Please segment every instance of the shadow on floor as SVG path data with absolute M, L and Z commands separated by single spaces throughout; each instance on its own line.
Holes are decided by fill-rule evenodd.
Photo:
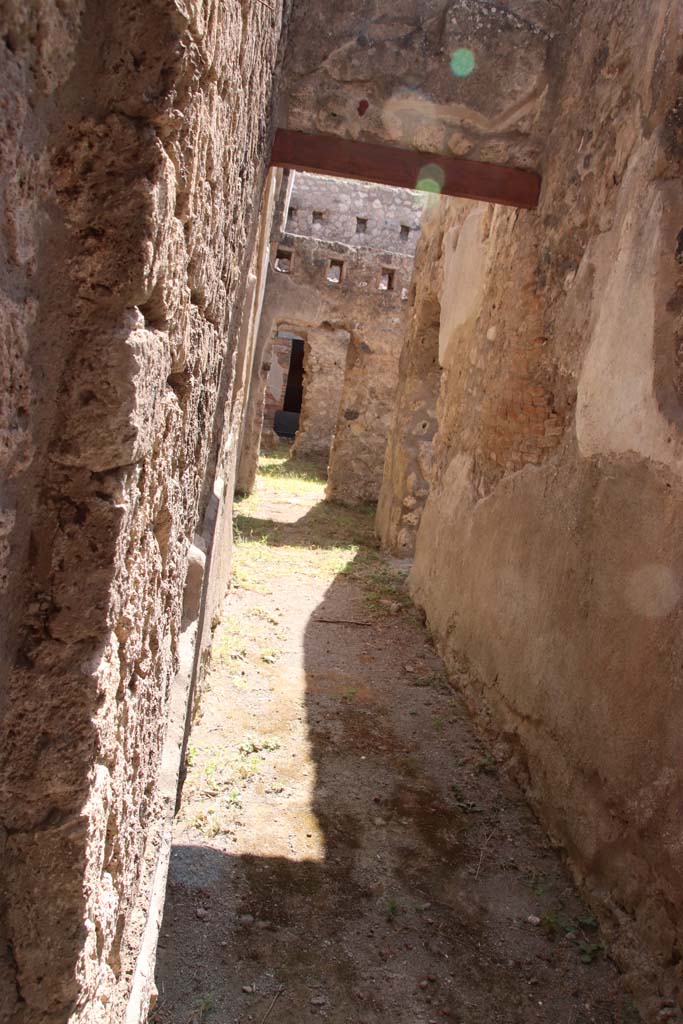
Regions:
M 314 780 L 311 811 L 323 836 L 323 850 L 307 856 L 307 835 L 295 838 L 292 856 L 233 855 L 223 838 L 189 843 L 182 835 L 174 848 L 158 960 L 159 1003 L 151 1018 L 159 1024 L 275 1022 L 297 1024 L 316 1016 L 332 1024 L 426 1024 L 449 1021 L 465 1024 L 618 1024 L 638 1020 L 603 952 L 594 921 L 578 900 L 568 876 L 520 794 L 476 739 L 462 702 L 445 681 L 438 658 L 403 592 L 392 612 L 367 604 L 367 580 L 377 576 L 379 563 L 371 551 L 371 516 L 319 503 L 295 523 L 237 514 L 240 535 L 269 547 L 337 547 L 361 542 L 361 549 L 327 589 L 295 580 L 283 615 L 292 637 L 303 624 L 304 717 Z M 263 787 L 252 799 L 263 801 L 263 846 L 268 851 L 269 826 L 287 802 Z M 283 685 L 296 671 L 296 652 L 278 668 Z M 276 754 L 282 771 L 298 752 L 286 743 Z M 283 606 L 282 591 L 257 599 L 269 609 Z M 236 700 L 264 701 L 235 691 Z

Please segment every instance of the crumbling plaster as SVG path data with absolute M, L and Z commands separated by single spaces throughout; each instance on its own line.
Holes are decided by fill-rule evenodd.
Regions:
M 551 124 L 539 213 L 492 211 L 457 203 L 444 205 L 444 297 L 451 293 L 450 312 L 442 311 L 440 350 L 443 369 L 431 488 L 419 530 L 411 586 L 453 673 L 482 726 L 524 784 L 547 827 L 565 849 L 600 916 L 646 1021 L 682 1020 L 683 978 L 681 971 L 681 754 L 681 598 L 683 594 L 680 449 L 680 248 L 683 154 L 680 107 L 681 8 L 665 0 L 575 5 L 567 29 L 566 54 L 549 107 Z M 459 298 L 458 268 L 468 265 L 475 285 Z M 455 250 L 448 270 L 448 240 Z
M 442 298 L 447 303 L 454 289 L 444 294 L 443 284 L 444 274 L 443 200 L 434 196 L 425 209 L 415 259 L 405 337 L 399 362 L 398 385 L 386 453 L 376 519 L 376 528 L 383 548 L 400 557 L 412 556 L 421 515 L 430 487 L 433 458 L 433 440 L 437 427 L 437 403 L 440 387 L 439 340 Z
M 519 166 L 538 167 L 544 147 L 547 112 L 543 102 L 550 79 L 554 36 L 563 26 L 568 3 L 548 0 L 512 0 L 504 5 L 483 0 L 404 0 L 387 12 L 380 4 L 356 0 L 331 7 L 294 0 L 291 29 L 298 43 L 288 51 L 279 119 L 282 127 L 310 132 L 312 124 L 319 133 L 399 145 L 438 154 L 461 156 Z M 452 55 L 466 48 L 472 53 L 477 73 L 456 76 L 449 65 Z

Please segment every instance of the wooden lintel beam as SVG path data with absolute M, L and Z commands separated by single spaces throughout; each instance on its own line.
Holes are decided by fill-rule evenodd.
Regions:
M 489 202 L 526 209 L 535 209 L 538 205 L 541 183 L 539 175 L 532 171 L 459 158 L 442 156 L 380 144 L 348 140 L 335 136 L 317 135 L 280 129 L 276 132 L 270 165 L 313 173 L 361 180 L 403 188 L 415 188 L 420 178 L 429 175 L 425 168 L 440 168 L 432 176 L 440 179 L 440 194 Z

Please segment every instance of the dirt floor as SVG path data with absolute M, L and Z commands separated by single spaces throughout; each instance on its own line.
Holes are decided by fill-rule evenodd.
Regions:
M 438 657 L 405 591 L 405 569 L 380 557 L 373 535 L 372 509 L 348 510 L 322 502 L 324 479 L 314 467 L 273 454 L 263 459 L 256 494 L 237 505 L 234 583 L 214 644 L 212 667 L 191 736 L 182 805 L 176 828 L 157 970 L 159 999 L 150 1019 L 157 1024 L 297 1023 L 318 1017 L 332 1024 L 460 1022 L 466 1024 L 636 1022 L 638 1018 L 602 946 L 597 926 L 518 790 L 478 741 L 459 696 L 448 686 Z

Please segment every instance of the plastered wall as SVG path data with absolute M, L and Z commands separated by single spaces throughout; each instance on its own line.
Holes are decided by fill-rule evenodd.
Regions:
M 560 842 L 604 923 L 615 955 L 647 1021 L 680 1020 L 683 1001 L 681 827 L 683 734 L 681 631 L 683 583 L 680 354 L 682 291 L 679 233 L 683 222 L 681 80 L 683 21 L 680 5 L 665 0 L 573 4 L 563 63 L 548 107 L 551 121 L 541 205 L 537 214 L 450 203 L 443 211 L 443 283 L 439 343 L 442 379 L 431 489 L 419 530 L 411 584 L 453 674 L 498 753 L 515 770 L 552 835 Z

